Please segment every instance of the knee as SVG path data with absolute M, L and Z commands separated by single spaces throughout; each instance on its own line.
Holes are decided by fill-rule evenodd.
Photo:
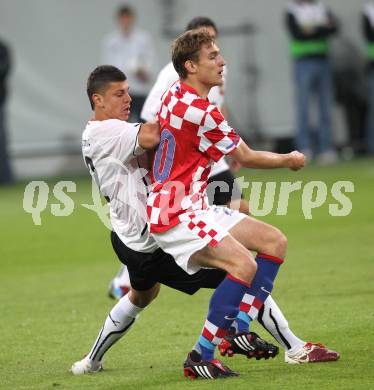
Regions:
M 244 214 L 249 215 L 250 215 L 249 203 L 244 199 L 242 199 L 241 198 L 240 203 L 239 211 Z
M 159 292 L 160 288 L 160 284 L 158 283 L 150 289 L 145 291 L 142 291 L 131 289 L 129 293 L 129 298 L 131 302 L 132 303 L 136 306 L 143 308 L 144 308 L 150 304 L 157 296 Z
M 281 258 L 283 259 L 285 257 L 287 249 L 287 238 L 279 229 L 273 228 L 272 232 L 271 233 L 268 238 L 267 243 L 264 249 L 264 252 L 269 255 Z
M 161 286 L 158 282 L 152 289 L 150 296 L 152 302 L 158 295 L 161 287 Z
M 236 258 L 236 264 L 234 265 L 234 269 L 231 273 L 236 277 L 241 280 L 249 284 L 251 283 L 256 273 L 257 269 L 257 264 L 256 262 L 251 255 L 251 254 L 246 255 L 248 256 L 243 255 Z
M 278 235 L 276 243 L 276 256 L 282 258 L 282 260 L 285 256 L 287 251 L 288 242 L 287 238 L 284 233 L 283 233 L 280 231 L 278 231 Z

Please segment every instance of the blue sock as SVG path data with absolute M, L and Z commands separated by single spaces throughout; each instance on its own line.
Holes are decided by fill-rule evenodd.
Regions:
M 252 320 L 248 315 L 248 314 L 242 311 L 240 311 L 236 319 L 237 325 L 237 332 L 239 333 L 248 332 L 249 330 L 250 324 Z
M 215 348 L 227 333 L 229 328 L 237 316 L 239 311 L 239 306 L 244 294 L 248 289 L 249 285 L 246 283 L 228 274 L 226 277 L 216 289 L 210 301 L 208 315 L 201 335 L 198 340 L 201 351 L 202 360 L 213 360 Z
M 216 345 L 212 343 L 207 339 L 204 336 L 200 335 L 198 342 L 202 359 L 203 360 L 208 361 L 212 361 L 214 358 L 214 354 Z
M 279 258 L 262 254 L 258 254 L 256 257 L 257 266 L 257 271 L 250 288 L 246 292 L 240 305 L 240 311 L 237 318 L 238 326 L 238 332 L 248 332 L 249 328 L 250 322 L 257 317 L 258 312 L 273 289 L 273 283 L 278 272 L 280 266 L 283 262 L 283 260 Z

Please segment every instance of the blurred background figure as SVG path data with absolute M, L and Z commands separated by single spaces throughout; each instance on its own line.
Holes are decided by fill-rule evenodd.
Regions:
M 320 2 L 312 0 L 295 0 L 288 5 L 286 13 L 286 26 L 290 36 L 289 50 L 293 61 L 295 89 L 295 100 L 297 115 L 296 123 L 297 127 L 296 142 L 297 148 L 301 151 L 310 159 L 315 156 L 318 163 L 325 164 L 336 162 L 337 156 L 331 141 L 331 115 L 332 93 L 332 78 L 330 65 L 328 57 L 329 51 L 328 39 L 338 31 L 337 22 L 330 10 Z M 311 122 L 310 117 L 313 95 L 317 96 L 319 117 L 319 122 L 315 132 L 316 139 L 315 146 L 311 136 Z
M 348 35 L 339 34 L 339 36 L 331 42 L 330 51 L 330 58 L 333 76 L 334 94 L 336 104 L 334 114 L 334 130 L 339 132 L 339 118 L 341 123 L 340 134 L 344 137 L 339 140 L 335 139 L 336 146 L 338 146 L 342 153 L 342 158 L 349 159 L 366 153 L 366 134 L 365 126 L 367 111 L 367 101 L 365 69 L 366 58 L 357 42 Z
M 145 101 L 147 95 L 152 85 L 152 75 L 155 70 L 155 63 L 154 46 L 150 34 L 135 27 L 136 17 L 133 9 L 127 5 L 123 5 L 118 9 L 117 14 L 118 30 L 105 38 L 103 45 L 103 63 L 113 65 L 119 68 L 126 74 L 128 81 L 131 86 L 131 94 L 132 100 L 130 122 L 139 121 L 141 109 Z
M 7 96 L 7 87 L 6 85 L 11 66 L 10 52 L 6 45 L 0 40 L 0 185 L 7 184 L 11 183 L 13 179 L 12 174 L 7 147 L 6 122 L 5 107 Z
M 368 45 L 367 51 L 368 59 L 368 78 L 367 82 L 368 88 L 368 107 L 366 128 L 366 132 L 367 150 L 369 154 L 374 154 L 374 2 L 370 2 L 365 5 L 362 17 L 362 27 L 363 33 Z

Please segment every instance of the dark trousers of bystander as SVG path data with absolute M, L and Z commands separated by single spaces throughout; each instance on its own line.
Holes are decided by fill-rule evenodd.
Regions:
M 368 74 L 368 111 L 367 115 L 366 134 L 367 150 L 369 154 L 374 154 L 374 67 L 370 67 Z
M 328 59 L 323 58 L 307 58 L 298 60 L 294 62 L 294 74 L 296 94 L 297 131 L 296 142 L 298 149 L 304 152 L 309 152 L 312 148 L 310 137 L 311 127 L 310 113 L 312 104 L 313 97 L 316 97 L 318 106 L 319 116 L 319 122 L 316 129 L 317 147 L 317 154 L 324 153 L 332 149 L 331 136 L 330 112 L 332 103 L 332 78 L 330 65 Z
M 0 185 L 6 184 L 10 184 L 13 179 L 12 172 L 9 159 L 7 144 L 6 125 L 5 111 L 4 106 L 0 106 Z

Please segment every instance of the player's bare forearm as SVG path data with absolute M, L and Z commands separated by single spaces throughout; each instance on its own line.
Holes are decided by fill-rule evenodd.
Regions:
M 266 169 L 281 168 L 285 168 L 289 167 L 290 161 L 290 156 L 287 154 L 280 154 L 264 151 L 252 151 L 248 159 L 246 159 L 246 164 L 242 164 L 249 168 L 259 168 Z
M 151 150 L 153 149 L 159 144 L 160 140 L 160 129 L 159 124 L 158 122 L 150 123 L 152 122 L 148 122 L 146 123 L 141 125 L 141 129 L 140 127 L 138 138 L 139 136 L 139 144 L 143 149 L 147 150 Z
M 302 168 L 305 164 L 305 157 L 303 154 L 296 151 L 289 153 L 285 154 L 281 154 L 264 151 L 257 151 L 250 149 L 243 141 L 231 156 L 245 167 L 250 168 L 271 169 L 282 168 L 288 168 L 292 170 L 298 170 Z

